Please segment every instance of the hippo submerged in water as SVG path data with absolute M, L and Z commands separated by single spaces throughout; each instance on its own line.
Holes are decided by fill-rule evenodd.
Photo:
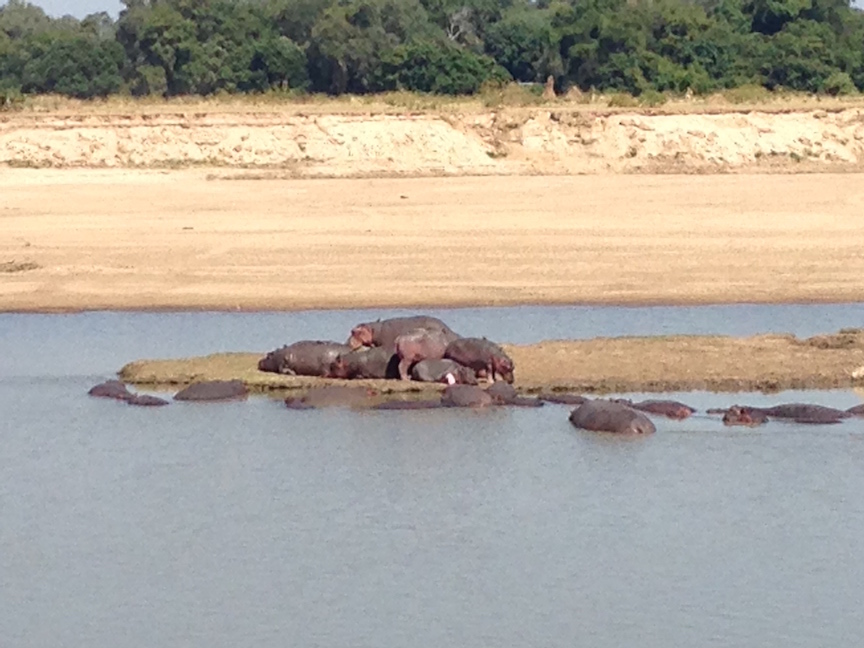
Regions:
M 697 410 L 680 402 L 668 400 L 647 400 L 635 403 L 626 399 L 616 399 L 616 401 L 626 405 L 633 409 L 651 414 L 661 415 L 671 419 L 680 420 L 686 419 Z
M 847 414 L 853 416 L 864 417 L 864 404 L 852 407 L 846 410 Z
M 239 380 L 229 380 L 227 381 L 204 381 L 192 384 L 178 392 L 174 396 L 174 400 L 181 401 L 188 401 L 205 402 L 239 400 L 243 400 L 247 398 L 249 391 L 245 384 Z
M 621 403 L 603 400 L 587 401 L 572 411 L 569 420 L 576 427 L 592 431 L 598 431 L 625 434 L 651 434 L 656 431 L 656 427 L 645 414 Z
M 838 422 L 842 419 L 849 418 L 850 414 L 846 411 L 819 405 L 797 403 L 793 403 L 758 409 L 772 419 L 786 419 L 802 423 L 827 423 Z
M 734 405 L 723 413 L 723 424 L 729 426 L 738 426 L 755 427 L 764 424 L 768 419 L 767 415 L 760 410 L 744 406 L 740 406 Z
M 723 413 L 723 421 L 725 425 L 757 426 L 763 424 L 771 419 L 794 422 L 804 424 L 828 424 L 839 423 L 844 419 L 852 416 L 849 412 L 819 405 L 796 403 L 790 403 L 765 408 L 735 405 L 726 410 L 718 409 L 709 410 L 709 413 Z
M 118 380 L 110 380 L 92 387 L 88 392 L 89 395 L 101 398 L 108 398 L 123 401 L 130 405 L 148 407 L 155 407 L 169 405 L 168 401 L 158 397 L 142 394 L 137 394 L 129 391 L 125 384 Z
M 364 387 L 333 385 L 312 388 L 301 397 L 289 397 L 285 399 L 285 405 L 291 409 L 313 409 L 329 407 L 339 407 L 357 409 L 369 408 L 373 405 L 371 398 L 377 395 L 377 391 Z
M 540 407 L 544 405 L 543 401 L 537 398 L 520 396 L 511 384 L 504 382 L 496 382 L 488 387 L 487 392 L 492 397 L 496 404 L 523 407 Z

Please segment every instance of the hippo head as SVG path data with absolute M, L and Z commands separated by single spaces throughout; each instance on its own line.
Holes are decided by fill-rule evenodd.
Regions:
M 282 362 L 283 361 L 284 353 L 281 349 L 267 353 L 265 357 L 260 359 L 257 366 L 260 371 L 279 373 Z
M 501 357 L 496 357 L 493 361 L 494 373 L 501 376 L 505 382 L 512 384 L 514 381 L 514 363 L 509 357 L 505 356 Z
M 764 415 L 759 416 L 759 413 L 746 406 L 740 406 L 734 405 L 725 412 L 723 419 L 723 424 L 729 425 L 755 426 L 761 424 L 765 419 Z
M 351 377 L 350 375 L 349 365 L 341 354 L 336 357 L 336 358 L 329 366 L 326 377 L 333 378 L 347 379 Z
M 352 349 L 356 349 L 365 346 L 372 346 L 375 332 L 374 328 L 374 323 L 364 323 L 356 326 L 352 329 L 351 334 L 347 342 Z

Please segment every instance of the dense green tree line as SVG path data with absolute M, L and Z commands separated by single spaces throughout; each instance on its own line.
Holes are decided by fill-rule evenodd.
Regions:
M 55 93 L 84 98 L 120 93 L 166 95 L 259 92 L 275 89 L 332 93 L 365 93 L 399 89 L 448 94 L 471 94 L 490 81 L 542 82 L 551 74 L 559 90 L 574 86 L 639 94 L 652 91 L 703 92 L 749 84 L 811 92 L 843 93 L 864 89 L 864 15 L 844 0 L 128 0 L 117 21 L 102 13 L 79 20 L 70 17 L 53 19 L 23 0 L 10 0 L 0 11 L 0 93 Z

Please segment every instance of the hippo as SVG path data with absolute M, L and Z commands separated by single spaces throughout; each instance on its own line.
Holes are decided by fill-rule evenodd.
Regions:
M 516 390 L 511 384 L 504 382 L 497 382 L 488 387 L 487 392 L 493 399 L 496 404 L 524 407 L 540 407 L 544 405 L 543 401 L 537 398 L 524 397 L 519 395 Z
M 755 427 L 764 424 L 768 419 L 767 415 L 761 410 L 743 406 L 734 405 L 725 411 L 719 410 L 724 414 L 723 419 L 724 425 L 731 426 L 740 426 Z
M 514 381 L 514 364 L 512 360 L 503 350 L 500 346 L 484 338 L 460 338 L 450 343 L 445 352 L 444 357 L 474 369 L 479 378 L 485 378 L 490 382 L 494 382 L 499 377 L 509 383 Z
M 635 403 L 629 400 L 623 399 L 616 399 L 616 402 L 620 402 L 634 409 L 651 414 L 661 415 L 671 419 L 680 420 L 686 419 L 693 414 L 696 410 L 680 402 L 669 400 L 647 400 Z
M 440 400 L 394 400 L 383 402 L 373 406 L 371 409 L 380 410 L 410 410 L 435 409 L 444 407 Z
M 208 381 L 195 383 L 176 393 L 173 398 L 179 401 L 215 401 L 244 400 L 248 395 L 248 389 L 242 381 L 238 380 L 230 380 L 226 381 Z
M 645 414 L 621 403 L 605 400 L 593 400 L 584 403 L 572 411 L 569 418 L 570 422 L 576 427 L 592 431 L 599 431 L 623 434 L 653 434 L 656 430 L 655 426 Z
M 828 424 L 836 424 L 841 423 L 843 419 L 848 417 L 839 417 L 829 412 L 819 411 L 814 411 L 814 412 L 794 418 L 793 421 L 800 424 L 811 424 L 815 425 Z
M 580 405 L 588 401 L 589 399 L 579 395 L 567 393 L 551 393 L 543 392 L 538 395 L 538 399 L 547 402 L 555 404 L 572 405 Z
M 846 410 L 847 414 L 853 416 L 864 417 L 864 404 L 852 407 Z
M 402 380 L 411 380 L 410 370 L 416 363 L 425 360 L 441 360 L 451 340 L 447 334 L 442 331 L 420 329 L 416 329 L 400 335 L 395 340 L 396 353 L 399 357 L 398 372 Z
M 89 396 L 127 401 L 134 397 L 134 394 L 130 392 L 124 383 L 118 380 L 109 380 L 92 387 L 88 392 Z
M 460 337 L 441 320 L 430 316 L 418 315 L 419 316 L 400 317 L 359 324 L 353 328 L 347 344 L 354 348 L 366 346 L 382 347 L 395 353 L 396 338 L 403 334 L 416 329 L 442 332 L 452 341 Z
M 390 379 L 399 377 L 398 364 L 398 356 L 380 347 L 362 347 L 345 353 L 340 353 L 331 364 L 326 377 L 348 379 Z
M 129 405 L 148 407 L 155 407 L 169 405 L 168 401 L 164 399 L 149 395 L 141 394 L 135 394 L 126 401 Z
M 330 370 L 332 364 L 340 354 L 347 353 L 352 350 L 350 346 L 332 341 L 312 341 L 308 340 L 293 343 L 271 352 L 259 361 L 258 370 L 290 375 L 316 376 L 325 377 Z
M 311 389 L 299 398 L 289 397 L 285 399 L 285 405 L 291 409 L 313 409 L 327 407 L 368 408 L 372 405 L 371 398 L 379 393 L 369 388 L 352 386 L 336 385 L 329 385 Z
M 438 382 L 450 384 L 458 384 L 477 385 L 477 379 L 474 370 L 449 359 L 440 359 L 430 360 L 426 359 L 419 362 L 412 367 L 411 376 L 413 380 L 421 382 Z
M 487 407 L 495 404 L 493 397 L 486 392 L 486 390 L 476 386 L 455 384 L 447 386 L 441 398 L 441 404 L 446 407 Z
M 826 422 L 832 419 L 839 419 L 848 418 L 852 415 L 846 411 L 824 406 L 818 405 L 795 403 L 783 404 L 767 408 L 757 408 L 770 418 L 785 419 L 790 419 L 802 422 Z

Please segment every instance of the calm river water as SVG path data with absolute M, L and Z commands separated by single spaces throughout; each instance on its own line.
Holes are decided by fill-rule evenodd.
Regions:
M 288 411 L 277 401 L 261 397 L 230 404 L 180 404 L 152 411 L 89 398 L 85 391 L 134 358 L 194 355 L 229 350 L 267 350 L 299 338 L 345 338 L 354 323 L 394 312 L 334 311 L 256 314 L 178 313 L 158 314 L 0 315 L 0 647 L 105 648 L 343 646 L 352 648 L 534 646 L 748 646 L 809 647 L 858 645 L 864 628 L 864 418 L 826 427 L 774 423 L 757 430 L 725 429 L 716 418 L 697 416 L 684 422 L 658 421 L 658 434 L 644 439 L 622 439 L 577 431 L 567 423 L 568 409 L 398 412 Z M 460 332 L 520 343 L 553 338 L 680 333 L 748 334 L 780 330 L 803 336 L 864 324 L 864 304 L 666 308 L 521 308 L 433 311 Z M 864 399 L 852 390 L 771 395 L 690 393 L 670 395 L 698 407 L 803 400 L 848 408 Z

